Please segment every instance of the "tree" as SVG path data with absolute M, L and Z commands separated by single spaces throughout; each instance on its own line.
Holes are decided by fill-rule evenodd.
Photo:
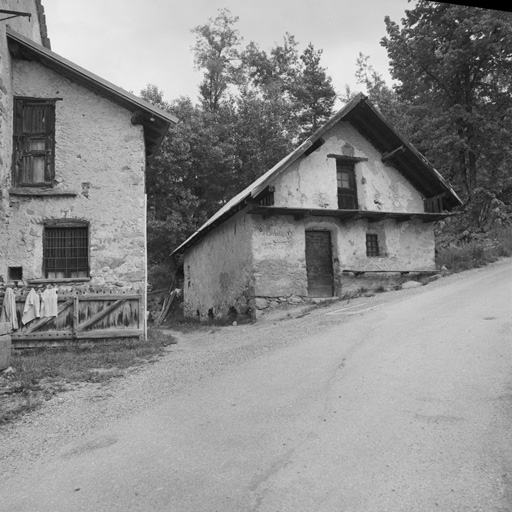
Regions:
M 398 82 L 396 91 L 401 100 L 409 104 L 412 112 L 421 122 L 416 124 L 412 138 L 442 172 L 459 187 L 468 199 L 472 198 L 474 190 L 481 185 L 493 190 L 510 180 L 511 147 L 508 141 L 512 133 L 512 16 L 508 13 L 470 7 L 419 0 L 415 8 L 407 11 L 401 27 L 386 16 L 387 36 L 382 41 L 390 59 L 392 77 Z
M 310 44 L 301 55 L 298 50 L 298 44 L 292 35 L 286 33 L 281 44 L 277 44 L 268 52 L 260 50 L 254 41 L 241 50 L 241 38 L 235 25 L 239 19 L 223 8 L 216 17 L 192 30 L 196 35 L 196 43 L 193 49 L 196 68 L 204 72 L 199 88 L 201 104 L 195 105 L 188 97 L 166 102 L 161 91 L 155 85 L 148 85 L 141 93 L 143 98 L 177 116 L 179 120 L 177 126 L 172 126 L 162 144 L 162 148 L 148 168 L 147 188 L 149 209 L 148 238 L 149 253 L 153 263 L 165 260 L 168 254 L 232 197 L 264 173 L 291 151 L 300 138 L 307 135 L 331 114 L 335 96 L 330 79 L 320 63 L 322 53 Z
M 196 34 L 196 43 L 193 50 L 196 69 L 205 71 L 204 78 L 200 85 L 200 93 L 203 104 L 206 108 L 213 111 L 217 110 L 229 84 L 233 82 L 236 71 L 235 61 L 239 58 L 238 47 L 241 41 L 238 30 L 234 28 L 234 24 L 238 21 L 239 17 L 232 17 L 229 9 L 220 9 L 216 18 L 210 18 L 208 23 L 196 27 L 191 31 Z
M 336 93 L 332 85 L 331 78 L 327 75 L 326 70 L 320 64 L 322 50 L 316 50 L 310 42 L 300 57 L 303 65 L 300 71 L 299 78 L 295 85 L 292 89 L 292 93 L 296 100 L 299 111 L 298 118 L 299 125 L 301 126 L 302 136 L 309 136 L 332 115 L 333 108 L 336 98 Z

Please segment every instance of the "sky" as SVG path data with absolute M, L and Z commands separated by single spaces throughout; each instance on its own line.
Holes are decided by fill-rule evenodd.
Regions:
M 237 26 L 245 45 L 254 40 L 262 50 L 268 50 L 277 43 L 282 43 L 285 32 L 294 35 L 301 52 L 311 41 L 316 49 L 323 49 L 322 65 L 326 67 L 337 93 L 343 93 L 347 84 L 354 90 L 362 90 L 355 82 L 356 60 L 360 52 L 370 56 L 370 63 L 391 84 L 387 54 L 379 42 L 386 34 L 384 19 L 386 15 L 398 23 L 407 10 L 415 6 L 406 0 L 150 0 L 144 2 L 132 0 L 43 0 L 52 50 L 60 55 L 107 80 L 137 95 L 149 83 L 157 85 L 168 102 L 186 95 L 196 102 L 201 73 L 194 70 L 192 47 L 196 41 L 191 29 L 207 22 L 209 18 L 215 18 L 221 8 L 228 8 L 232 15 L 240 17 Z

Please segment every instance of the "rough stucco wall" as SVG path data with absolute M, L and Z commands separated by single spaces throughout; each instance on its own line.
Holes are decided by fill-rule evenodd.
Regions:
M 11 60 L 7 45 L 5 27 L 5 23 L 0 23 L 0 276 L 6 275 L 7 233 L 7 218 L 9 206 L 6 190 L 10 177 L 10 166 L 12 151 L 12 90 Z
M 331 232 L 335 296 L 343 294 L 344 270 L 396 271 L 431 270 L 435 268 L 433 225 L 415 221 L 399 223 L 391 219 L 374 223 L 364 220 L 345 222 L 335 218 L 308 217 L 302 221 L 294 220 L 293 216 L 275 216 L 265 220 L 260 216 L 254 216 L 255 229 L 253 236 L 255 295 L 260 297 L 307 296 L 307 279 L 305 255 L 305 230 L 326 230 Z M 417 213 L 424 211 L 422 195 L 394 168 L 381 162 L 381 154 L 348 123 L 340 123 L 324 137 L 325 142 L 318 150 L 294 163 L 275 182 L 275 205 L 289 207 L 337 209 L 336 159 L 327 157 L 328 154 L 343 154 L 343 146 L 348 143 L 354 149 L 354 156 L 368 159 L 355 165 L 359 208 L 363 210 Z M 378 234 L 382 257 L 367 257 L 366 252 L 366 233 Z
M 435 269 L 434 254 L 435 244 L 432 224 L 425 224 L 420 221 L 414 221 L 399 223 L 391 219 L 376 223 L 369 223 L 363 220 L 339 224 L 337 240 L 337 253 L 341 270 L 373 270 L 394 271 L 431 270 Z M 379 248 L 383 257 L 366 257 L 366 233 L 376 233 L 379 238 Z
M 349 276 L 343 274 L 343 270 L 362 271 L 415 271 L 435 269 L 434 252 L 435 245 L 432 225 L 416 221 L 396 223 L 393 219 L 371 224 L 365 220 L 343 223 L 335 218 L 325 218 L 311 217 L 301 221 L 294 221 L 292 216 L 281 216 L 263 220 L 261 216 L 255 216 L 253 240 L 254 268 L 254 290 L 257 297 L 272 297 L 307 296 L 307 278 L 305 254 L 305 230 L 323 230 L 331 232 L 332 250 L 334 295 L 341 295 L 346 292 L 344 283 Z M 377 233 L 383 257 L 367 257 L 366 252 L 366 233 Z
M 354 156 L 369 159 L 355 165 L 359 209 L 377 211 L 418 213 L 424 212 L 423 197 L 394 167 L 381 162 L 381 154 L 348 123 L 341 122 L 324 137 L 325 143 L 318 149 L 307 157 L 303 157 L 290 166 L 275 182 L 275 206 L 337 209 L 336 159 L 327 157 L 328 153 L 341 155 L 343 146 L 348 142 L 354 149 Z
M 32 17 L 16 17 L 0 23 L 0 277 L 7 276 L 8 234 L 9 198 L 7 191 L 10 183 L 12 154 L 12 112 L 13 108 L 12 99 L 12 61 L 8 49 L 6 35 L 6 26 L 40 44 L 42 43 L 38 12 L 38 6 L 36 0 L 0 0 L 0 8 L 4 9 L 30 13 Z
M 292 217 L 272 217 L 264 220 L 261 216 L 253 216 L 254 227 L 252 241 L 254 260 L 254 290 L 255 296 L 275 297 L 284 296 L 307 296 L 307 283 L 306 276 L 304 226 L 301 222 L 294 222 Z
M 142 127 L 132 125 L 130 112 L 34 62 L 13 60 L 13 95 L 63 99 L 56 102 L 56 146 L 55 151 L 56 189 L 76 191 L 77 197 L 30 197 L 10 196 L 10 213 L 8 221 L 8 243 L 6 266 L 23 266 L 24 279 L 42 278 L 42 236 L 44 222 L 57 219 L 86 220 L 90 222 L 90 252 L 91 284 L 143 285 L 146 273 L 144 211 L 144 182 L 145 160 Z
M 239 212 L 201 240 L 198 245 L 191 247 L 184 252 L 184 293 L 185 315 L 196 317 L 199 311 L 199 319 L 204 320 L 208 318 L 208 312 L 211 308 L 215 317 L 228 315 L 230 307 L 234 307 L 238 313 L 246 314 L 249 306 L 249 301 L 253 294 L 251 242 L 252 217 Z

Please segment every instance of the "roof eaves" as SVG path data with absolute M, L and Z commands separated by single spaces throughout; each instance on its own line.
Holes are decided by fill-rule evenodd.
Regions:
M 215 223 L 222 217 L 228 217 L 230 212 L 236 208 L 239 204 L 251 197 L 254 198 L 266 188 L 271 181 L 275 179 L 310 148 L 319 138 L 361 102 L 367 98 L 363 94 L 359 94 L 351 100 L 308 138 L 294 150 L 286 156 L 273 167 L 225 204 L 222 208 L 211 217 L 195 232 L 171 253 L 171 257 L 182 252 L 197 239 L 205 235 L 211 225 Z
M 94 86 L 94 89 L 104 92 L 107 96 L 112 97 L 127 108 L 134 111 L 141 110 L 163 121 L 168 125 L 171 123 L 177 123 L 178 119 L 173 115 L 158 108 L 91 72 L 81 67 L 48 49 L 23 36 L 9 28 L 6 29 L 8 39 L 20 45 L 25 51 L 45 64 L 55 67 L 76 78 L 82 83 Z
M 401 134 L 392 126 L 389 123 L 380 112 L 377 108 L 375 108 L 365 97 L 365 106 L 369 108 L 391 132 L 395 134 L 404 146 L 408 152 L 412 154 L 414 158 L 418 160 L 425 169 L 434 177 L 439 181 L 442 187 L 447 192 L 452 195 L 453 199 L 461 205 L 465 204 L 449 183 L 432 165 L 408 140 L 406 137 Z

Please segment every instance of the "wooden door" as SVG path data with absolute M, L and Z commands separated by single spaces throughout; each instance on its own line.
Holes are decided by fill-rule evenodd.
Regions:
M 329 297 L 333 295 L 333 270 L 332 259 L 331 236 L 330 231 L 306 231 L 306 263 L 308 287 L 308 296 L 313 297 Z

